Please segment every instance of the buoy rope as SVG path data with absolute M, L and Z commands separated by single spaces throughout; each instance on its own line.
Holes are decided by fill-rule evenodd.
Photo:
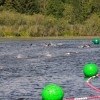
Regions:
M 87 97 L 75 98 L 67 98 L 63 100 L 85 100 L 96 99 L 100 98 L 100 96 L 89 96 Z M 90 85 L 90 81 L 96 77 L 99 77 L 100 75 L 100 74 L 95 75 L 97 76 L 93 76 L 89 78 L 86 82 L 88 86 L 98 92 L 100 92 L 100 89 L 95 87 L 91 84 Z
M 100 74 L 95 75 L 97 76 L 93 76 L 89 78 L 86 82 L 88 86 L 98 92 L 100 92 L 100 89 L 94 86 L 89 82 L 96 77 L 100 76 Z
M 100 96 L 89 96 L 87 97 L 75 98 L 67 98 L 63 100 L 85 100 L 96 99 L 100 98 Z

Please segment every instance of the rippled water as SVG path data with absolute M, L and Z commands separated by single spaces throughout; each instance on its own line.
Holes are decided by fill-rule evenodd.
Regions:
M 77 97 L 84 97 L 92 95 L 100 95 L 100 93 L 97 92 L 88 87 L 85 82 L 83 72 L 83 66 L 87 63 L 96 63 L 100 68 L 100 45 L 93 45 L 91 41 L 92 40 L 48 40 L 42 41 L 44 40 L 40 41 L 22 41 L 4 42 L 0 42 L 0 100 L 41 100 L 41 92 L 44 86 L 45 87 L 48 83 L 53 83 L 57 84 L 62 87 L 65 93 L 64 97 L 66 98 Z M 77 47 L 85 44 L 89 44 L 92 46 L 89 48 L 79 48 Z M 96 83 L 96 80 L 91 83 L 96 86 L 100 87 L 100 83 L 99 85 L 100 80 L 98 79 Z M 52 46 L 48 46 L 50 47 L 45 46 L 45 43 L 50 43 L 50 42 L 56 45 Z

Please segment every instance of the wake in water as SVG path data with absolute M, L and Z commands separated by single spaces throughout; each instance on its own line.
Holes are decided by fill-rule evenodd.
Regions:
M 53 57 L 51 56 L 53 55 L 48 52 L 47 51 L 44 55 L 48 57 Z
M 16 58 L 21 59 L 25 59 L 30 58 L 26 56 L 21 54 L 18 54 L 16 57 Z

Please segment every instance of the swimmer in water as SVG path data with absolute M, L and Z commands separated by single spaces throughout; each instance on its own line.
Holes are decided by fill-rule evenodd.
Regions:
M 84 44 L 86 45 L 78 46 L 78 48 L 88 48 L 92 47 L 88 44 Z
M 32 44 L 31 42 L 30 46 L 34 45 Z
M 45 43 L 45 46 L 48 46 L 46 47 L 51 46 L 56 46 L 56 45 L 52 43 L 47 43 L 49 44 Z
M 84 48 L 89 48 L 90 46 L 91 45 L 88 44 L 84 45 Z

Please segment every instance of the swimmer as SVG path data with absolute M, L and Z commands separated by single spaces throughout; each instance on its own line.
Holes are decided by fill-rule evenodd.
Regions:
M 34 45 L 32 44 L 31 42 L 30 46 Z
M 50 43 L 46 44 L 49 46 L 52 46 L 52 44 Z
M 47 46 L 45 47 L 50 46 L 56 46 L 56 45 L 52 43 L 48 43 L 48 45 L 46 42 L 44 46 Z
M 78 48 L 88 48 L 92 47 L 88 44 L 84 44 L 86 45 L 78 46 Z
M 36 46 L 36 45 L 31 43 L 30 46 Z
M 88 44 L 84 45 L 83 49 L 84 48 L 89 48 L 90 46 L 91 45 Z

